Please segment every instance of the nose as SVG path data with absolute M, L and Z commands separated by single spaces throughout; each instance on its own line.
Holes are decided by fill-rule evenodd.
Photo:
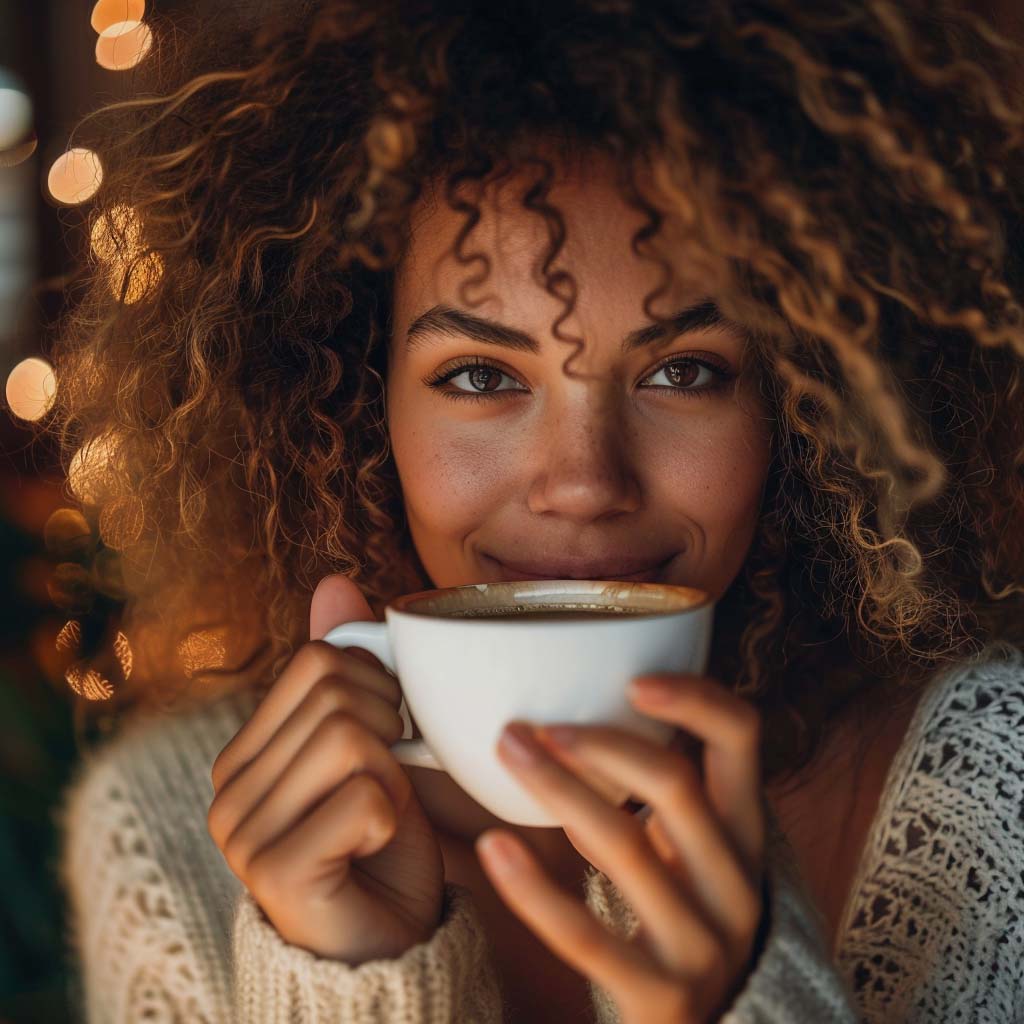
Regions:
M 633 449 L 626 422 L 614 403 L 591 394 L 571 408 L 563 407 L 542 418 L 541 431 L 532 442 L 536 457 L 536 470 L 527 496 L 530 512 L 557 515 L 582 524 L 608 516 L 635 511 L 640 505 L 642 488 L 636 460 L 639 454 Z

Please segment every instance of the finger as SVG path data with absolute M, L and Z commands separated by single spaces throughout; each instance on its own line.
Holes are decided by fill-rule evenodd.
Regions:
M 215 792 L 257 755 L 318 682 L 325 677 L 335 675 L 351 681 L 379 696 L 397 709 L 401 701 L 401 693 L 397 679 L 389 674 L 354 659 L 348 653 L 322 641 L 314 641 L 300 647 L 249 719 L 216 758 L 211 773 Z
M 526 789 L 568 829 L 580 837 L 590 849 L 601 850 L 605 874 L 617 885 L 644 923 L 660 961 L 670 969 L 686 974 L 712 961 L 722 952 L 720 939 L 706 923 L 651 846 L 643 824 L 626 811 L 612 806 L 609 802 L 535 743 L 538 759 L 530 765 L 516 761 L 505 743 L 498 743 L 498 756 Z
M 672 849 L 677 851 L 685 871 L 676 874 L 684 891 L 695 901 L 705 919 L 737 955 L 744 949 L 761 916 L 760 880 L 751 878 L 707 800 L 697 769 L 688 757 L 617 728 L 598 726 L 537 728 L 538 738 L 573 771 L 589 772 L 591 765 L 618 779 L 636 796 L 654 808 L 659 824 L 648 827 L 648 839 L 654 828 L 662 830 Z M 568 746 L 553 743 L 560 734 Z
M 403 729 L 401 717 L 389 703 L 369 691 L 331 675 L 320 680 L 256 756 L 235 773 L 220 789 L 208 813 L 208 829 L 216 842 L 230 835 L 241 821 L 269 791 L 322 722 L 332 714 L 345 713 L 362 723 L 389 747 L 401 737 Z
M 310 606 L 310 640 L 320 640 L 332 629 L 341 624 L 354 621 L 376 621 L 376 617 L 358 585 L 342 573 L 328 575 L 320 581 L 313 594 Z M 363 647 L 346 648 L 354 657 L 382 671 L 388 671 L 377 657 Z
M 657 967 L 638 945 L 615 934 L 602 924 L 584 904 L 564 891 L 549 876 L 527 845 L 505 830 L 489 830 L 477 839 L 476 850 L 490 881 L 503 901 L 556 956 L 610 993 L 617 1003 L 627 996 L 634 997 L 648 989 L 660 988 L 661 982 Z M 488 846 L 492 836 L 507 846 L 513 856 L 507 862 Z
M 252 856 L 299 820 L 332 789 L 351 775 L 363 772 L 371 773 L 384 786 L 400 815 L 408 800 L 411 787 L 406 777 L 390 752 L 377 737 L 368 732 L 354 719 L 343 713 L 335 713 L 322 720 L 313 734 L 267 793 L 238 824 L 221 847 L 233 871 L 242 877 Z
M 329 863 L 336 869 L 322 878 L 334 890 L 344 883 L 348 868 L 343 859 L 369 856 L 387 844 L 393 836 L 397 825 L 395 810 L 386 792 L 372 775 L 361 773 L 348 778 L 338 785 L 290 829 L 275 841 L 268 842 L 250 857 L 245 882 L 266 896 L 286 898 L 290 891 L 318 876 L 317 867 Z
M 290 830 L 258 852 L 251 860 L 243 881 L 263 907 L 276 914 L 275 923 L 279 928 L 300 913 L 303 927 L 318 926 L 325 935 L 335 935 L 340 946 L 336 952 L 325 946 L 318 951 L 320 955 L 343 960 L 355 966 L 367 960 L 388 957 L 408 933 L 409 922 L 390 910 L 378 893 L 364 888 L 351 862 L 382 850 L 396 833 L 397 819 L 388 795 L 372 776 L 358 773 L 339 785 Z M 358 935 L 359 957 L 352 959 L 353 937 Z M 344 911 L 339 913 L 337 898 L 344 888 Z M 305 894 L 300 911 L 295 904 L 299 893 Z
M 643 678 L 658 679 L 665 684 L 665 698 L 655 700 L 653 691 L 646 697 L 639 691 L 629 690 L 631 702 L 645 715 L 674 723 L 704 741 L 703 776 L 710 805 L 752 875 L 756 874 L 764 856 L 765 828 L 761 790 L 760 748 L 761 738 L 760 715 L 750 702 L 732 693 L 719 682 L 708 677 L 679 674 L 661 674 Z

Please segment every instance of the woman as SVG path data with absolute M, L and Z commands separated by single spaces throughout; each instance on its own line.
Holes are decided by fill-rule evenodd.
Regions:
M 62 389 L 57 425 L 108 556 L 116 548 L 130 596 L 122 629 L 136 655 L 125 698 L 235 670 L 233 694 L 173 717 L 143 718 L 89 761 L 68 799 L 66 866 L 90 1019 L 477 1020 L 725 1021 L 1011 1019 L 1020 957 L 1016 780 L 1020 775 L 1022 447 L 1018 224 L 1021 101 L 1004 88 L 1016 53 L 975 18 L 943 3 L 521 4 L 513 13 L 398 2 L 371 7 L 326 1 L 206 32 L 167 96 L 109 108 L 89 121 L 107 170 L 90 227 L 97 259 L 91 287 L 55 352 Z M 397 766 L 386 747 L 406 731 L 397 684 L 367 652 L 338 652 L 317 640 L 345 619 L 378 617 L 397 593 L 512 577 L 612 578 L 636 572 L 709 590 L 718 602 L 708 677 L 670 677 L 664 702 L 636 696 L 638 709 L 679 727 L 673 748 L 661 752 L 612 730 L 581 730 L 568 751 L 540 733 L 541 761 L 505 763 L 567 823 L 564 831 L 511 828 L 490 815 L 444 775 Z M 644 823 L 580 783 L 580 757 L 654 809 Z M 520 859 L 504 872 L 495 839 Z

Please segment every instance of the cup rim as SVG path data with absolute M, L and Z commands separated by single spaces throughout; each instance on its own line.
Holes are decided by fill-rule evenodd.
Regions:
M 455 617 L 433 611 L 417 610 L 414 605 L 441 593 L 472 589 L 481 591 L 494 587 L 509 591 L 508 600 L 514 601 L 518 599 L 514 588 L 531 587 L 530 596 L 563 595 L 569 590 L 578 597 L 592 592 L 607 598 L 609 588 L 615 588 L 614 598 L 625 603 L 632 597 L 654 590 L 674 592 L 679 600 L 689 602 L 685 606 L 637 612 L 615 619 L 602 616 L 593 618 L 593 623 L 609 624 L 614 621 L 630 621 L 691 613 L 714 603 L 711 594 L 700 588 L 675 584 L 621 581 L 558 579 L 545 579 L 456 585 L 451 587 L 430 588 L 396 597 L 385 606 L 385 616 L 389 613 L 432 619 L 495 625 L 495 619 L 484 616 L 479 618 Z M 590 625 L 586 618 L 569 623 L 555 621 L 533 621 L 531 625 Z

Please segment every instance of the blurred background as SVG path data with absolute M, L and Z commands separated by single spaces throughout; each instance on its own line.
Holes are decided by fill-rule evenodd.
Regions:
M 94 619 L 110 613 L 113 602 L 82 594 L 78 554 L 88 527 L 76 509 L 74 490 L 58 468 L 54 444 L 36 434 L 58 385 L 45 358 L 48 341 L 73 294 L 73 273 L 90 245 L 82 230 L 88 201 L 102 180 L 99 158 L 74 144 L 74 128 L 80 119 L 103 104 L 133 97 L 133 70 L 158 51 L 147 18 L 158 7 L 164 31 L 191 32 L 202 28 L 202 5 L 191 0 L 129 0 L 0 0 L 0 383 L 0 602 L 0 1024 L 75 1021 L 76 981 L 58 878 L 60 797 L 81 752 L 113 727 L 103 707 L 109 684 L 103 678 L 75 671 L 67 656 L 79 639 L 85 606 Z
M 97 673 L 80 671 L 69 659 L 85 630 L 101 628 L 96 618 L 115 618 L 116 602 L 83 591 L 80 556 L 90 528 L 76 508 L 74 464 L 68 481 L 60 471 L 52 442 L 36 435 L 59 385 L 46 361 L 47 343 L 74 294 L 74 271 L 85 258 L 90 241 L 82 229 L 89 201 L 103 177 L 100 156 L 74 144 L 74 128 L 81 118 L 103 104 L 133 97 L 134 69 L 160 53 L 158 31 L 184 33 L 203 31 L 203 3 L 193 0 L 0 0 L 0 383 L 0 602 L 0 952 L 0 1023 L 75 1021 L 76 981 L 58 878 L 60 797 L 83 750 L 113 729 L 114 717 L 104 711 L 111 684 Z M 1024 0 L 967 1 L 1002 33 L 1024 39 Z M 257 0 L 202 0 L 211 7 L 242 2 L 251 16 Z M 126 645 L 117 651 L 126 675 L 130 670 Z

